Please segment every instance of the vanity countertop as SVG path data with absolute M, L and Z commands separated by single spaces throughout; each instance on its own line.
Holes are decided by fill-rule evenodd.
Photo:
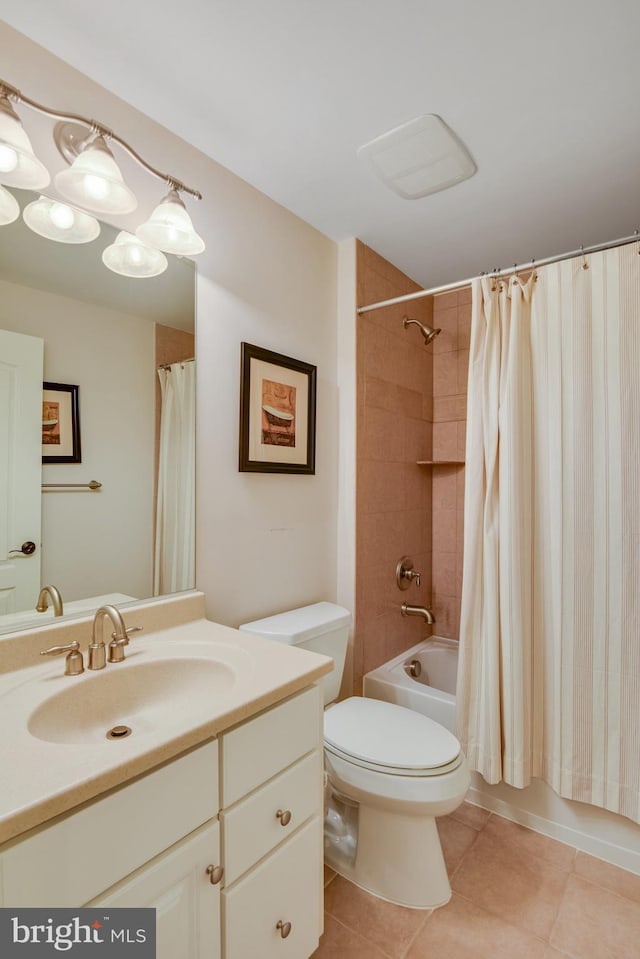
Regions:
M 125 662 L 77 676 L 64 676 L 64 656 L 42 661 L 30 654 L 28 666 L 14 659 L 13 668 L 0 673 L 0 842 L 5 842 L 170 760 L 308 686 L 332 670 L 331 659 L 214 623 L 197 617 L 165 628 L 155 628 L 130 641 Z M 145 725 L 143 701 L 139 721 L 135 712 L 130 737 L 108 742 L 106 732 L 94 735 L 82 725 L 94 723 L 100 715 L 102 694 L 128 670 L 128 696 L 139 697 L 134 680 L 141 676 L 140 700 L 144 700 L 146 684 L 158 665 L 161 682 L 160 707 L 166 694 L 166 710 L 157 708 Z M 63 721 L 73 729 L 74 707 L 80 736 L 72 741 L 48 741 L 32 732 L 38 709 L 55 701 L 66 704 L 71 689 L 71 709 L 63 708 Z M 74 623 L 72 629 L 61 624 L 55 629 L 39 630 L 36 642 L 30 635 L 28 647 L 44 648 L 52 643 L 70 642 L 87 623 Z M 207 664 L 210 659 L 221 665 L 223 679 L 208 686 Z M 170 689 L 175 676 L 176 689 L 182 683 L 184 709 L 177 708 Z M 184 661 L 198 681 L 185 697 Z M 144 619 L 143 613 L 124 611 L 128 624 Z M 47 713 L 39 728 L 48 737 Z M 150 614 L 157 626 L 159 606 Z

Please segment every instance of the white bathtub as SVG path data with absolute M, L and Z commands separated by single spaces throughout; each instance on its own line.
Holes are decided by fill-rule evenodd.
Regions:
M 367 697 L 388 701 L 416 710 L 433 719 L 455 733 L 456 683 L 458 655 L 458 643 L 453 640 L 434 636 L 418 644 L 394 659 L 366 674 L 363 681 L 363 694 Z M 419 664 L 420 675 L 414 678 L 410 675 L 409 668 L 412 663 Z

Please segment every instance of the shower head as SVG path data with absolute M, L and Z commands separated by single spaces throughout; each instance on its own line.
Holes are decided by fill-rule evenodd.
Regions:
M 405 329 L 410 325 L 413 324 L 418 326 L 425 340 L 425 345 L 429 345 L 436 336 L 441 332 L 441 328 L 435 329 L 420 323 L 418 320 L 406 317 L 403 317 L 403 325 Z

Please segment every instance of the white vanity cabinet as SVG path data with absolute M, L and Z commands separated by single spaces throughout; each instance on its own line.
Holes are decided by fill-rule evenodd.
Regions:
M 225 873 L 222 897 L 224 959 L 279 959 L 308 959 L 317 946 L 323 923 L 322 768 L 322 711 L 320 690 L 315 686 L 220 737 L 222 810 L 220 814 Z
M 307 959 L 315 951 L 322 928 L 322 718 L 320 689 L 314 685 L 224 732 L 215 739 L 0 848 L 0 906 L 31 906 L 154 907 L 157 911 L 157 959 L 272 959 Z
M 207 824 L 118 884 L 107 893 L 86 904 L 107 911 L 113 907 L 151 907 L 156 909 L 156 959 L 220 959 L 220 882 L 216 880 L 215 863 L 220 863 L 219 846 L 219 826 L 217 822 Z

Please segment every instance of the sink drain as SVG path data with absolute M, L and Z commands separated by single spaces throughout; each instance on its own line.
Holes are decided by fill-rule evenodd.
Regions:
M 125 725 L 116 725 L 109 730 L 106 735 L 106 739 L 120 739 L 128 737 L 132 733 L 132 729 Z

